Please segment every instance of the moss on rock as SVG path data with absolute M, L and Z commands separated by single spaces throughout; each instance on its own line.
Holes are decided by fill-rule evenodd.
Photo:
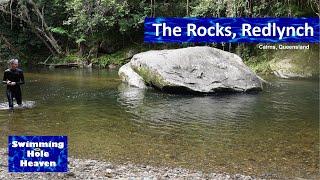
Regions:
M 155 86 L 156 87 L 160 89 L 161 89 L 166 86 L 169 85 L 162 77 L 162 76 L 157 73 L 157 72 L 149 70 L 148 68 L 144 67 L 133 67 L 134 71 L 141 76 L 147 85 Z

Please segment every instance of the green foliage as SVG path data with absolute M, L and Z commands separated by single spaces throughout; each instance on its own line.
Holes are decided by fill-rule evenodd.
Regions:
M 79 56 L 75 53 L 70 53 L 72 54 L 69 54 L 63 57 L 56 57 L 58 56 L 53 57 L 49 62 L 46 63 L 59 64 L 74 63 L 80 62 L 84 60 L 83 58 Z
M 316 16 L 318 12 L 318 1 L 314 0 L 292 0 L 288 1 L 280 0 L 263 0 L 259 1 L 251 0 L 190 0 L 187 8 L 187 1 L 175 0 L 158 0 L 151 4 L 148 0 L 93 0 L 89 1 L 77 0 L 32 0 L 42 12 L 49 29 L 43 29 L 52 33 L 66 57 L 59 57 L 54 61 L 69 62 L 79 59 L 99 64 L 103 67 L 109 64 L 122 64 L 125 58 L 124 51 L 135 44 L 142 44 L 143 38 L 143 22 L 145 17 L 155 16 L 172 17 L 196 16 L 203 17 L 263 17 L 274 16 L 278 17 L 297 16 L 306 16 L 304 17 Z M 41 39 L 34 32 L 29 24 L 16 18 L 11 19 L 11 15 L 0 11 L 0 30 L 12 45 L 17 48 L 20 52 L 29 56 L 26 60 L 27 63 L 32 64 L 47 58 L 50 54 L 49 48 L 44 43 L 49 41 Z M 13 13 L 20 16 L 27 12 L 29 13 L 32 24 L 37 27 L 43 28 L 43 23 L 30 4 L 30 0 L 13 0 L 13 4 L 12 9 Z M 253 56 L 259 56 L 253 45 L 243 46 L 233 45 L 232 49 L 237 48 L 238 54 L 246 60 Z M 20 56 L 14 53 L 2 42 L 0 42 L 0 59 L 5 59 Z M 9 1 L 0 4 L 5 10 L 10 11 L 9 6 Z M 158 48 L 158 46 L 152 45 L 145 45 L 144 49 Z M 70 51 L 75 52 L 82 57 L 77 57 L 68 55 Z M 184 48 L 193 44 L 186 43 L 179 46 Z M 178 46 L 164 45 L 167 48 Z M 259 61 L 264 62 L 263 54 Z M 215 44 L 216 47 L 223 47 L 219 44 Z
M 260 54 L 256 56 L 252 56 L 247 59 L 244 59 L 245 64 L 249 66 L 254 72 L 261 74 L 271 74 L 272 72 L 269 62 L 273 59 L 273 53 L 271 52 L 266 52 L 268 51 L 264 52 L 258 53 Z
M 268 17 L 278 17 L 295 16 L 299 17 L 304 16 L 315 16 L 317 12 L 316 8 L 312 9 L 311 7 L 318 7 L 317 1 L 313 0 L 300 1 L 298 0 L 285 1 L 277 0 L 263 0 L 259 1 L 251 0 L 253 1 L 243 0 L 198 0 L 191 9 L 192 9 L 192 16 L 196 16 L 205 17 L 209 16 L 222 17 Z
M 92 63 L 96 64 L 100 67 L 106 67 L 111 64 L 118 65 L 122 65 L 124 61 L 125 57 L 123 53 L 123 52 L 119 51 L 121 52 L 112 53 L 114 54 L 104 55 L 97 58 L 94 58 L 92 61 Z
M 106 67 L 111 64 L 116 65 L 122 65 L 126 63 L 130 57 L 127 57 L 127 54 L 130 49 L 134 49 L 136 47 L 129 47 L 131 48 L 124 49 L 117 51 L 114 53 L 110 54 L 106 54 L 93 59 L 92 60 L 91 62 L 99 66 L 100 67 Z
M 85 36 L 81 36 L 77 39 L 76 40 L 75 42 L 78 44 L 79 44 L 86 41 L 84 37 Z
M 127 1 L 104 0 L 98 1 L 87 1 L 71 0 L 66 3 L 67 10 L 70 16 L 64 22 L 64 26 L 70 26 L 71 32 L 77 43 L 83 42 L 85 41 L 79 41 L 79 39 L 86 39 L 87 44 L 94 44 L 95 42 L 92 43 L 87 41 L 98 41 L 111 36 L 116 32 L 119 32 L 119 36 L 141 27 L 148 11 L 143 1 L 139 3 L 135 4 L 131 4 Z
M 61 34 L 59 35 L 63 35 L 67 34 L 67 32 L 63 27 L 54 27 L 56 28 L 51 28 L 50 31 L 54 33 Z

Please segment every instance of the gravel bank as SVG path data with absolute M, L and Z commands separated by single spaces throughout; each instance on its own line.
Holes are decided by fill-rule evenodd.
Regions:
M 129 164 L 116 165 L 106 162 L 94 160 L 90 160 L 69 158 L 69 173 L 8 173 L 7 156 L 7 149 L 0 149 L 0 179 L 26 179 L 30 180 L 39 179 L 94 179 L 210 179 L 227 180 L 231 179 L 244 180 L 250 180 L 255 179 L 249 176 L 240 175 L 238 174 L 234 175 L 230 175 L 225 173 L 219 174 L 214 173 L 206 174 L 196 171 L 191 171 L 186 169 L 178 168 L 165 168 L 167 167 L 158 168 L 150 166 Z

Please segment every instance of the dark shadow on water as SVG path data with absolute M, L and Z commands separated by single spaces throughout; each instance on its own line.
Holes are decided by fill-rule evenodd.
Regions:
M 173 86 L 175 87 L 169 86 L 165 86 L 161 89 L 157 87 L 153 86 L 151 87 L 155 89 L 155 90 L 161 93 L 167 93 L 172 94 L 183 95 L 202 96 L 221 96 L 239 94 L 239 95 L 244 94 L 258 94 L 261 90 L 258 88 L 253 88 L 248 90 L 244 92 L 240 92 L 235 90 L 231 88 L 218 88 L 214 90 L 214 92 L 207 93 L 197 92 L 193 91 L 186 87 L 180 86 Z

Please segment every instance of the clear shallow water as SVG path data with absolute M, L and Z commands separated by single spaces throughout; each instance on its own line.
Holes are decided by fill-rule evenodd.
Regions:
M 69 135 L 69 150 L 71 155 L 76 157 L 102 159 L 118 163 L 130 162 L 164 166 L 178 166 L 210 172 L 226 172 L 274 178 L 293 177 L 314 178 L 318 177 L 319 159 L 319 81 L 275 80 L 271 80 L 273 85 L 258 94 L 244 94 L 217 96 L 200 96 L 164 94 L 153 90 L 140 90 L 122 85 L 117 76 L 117 72 L 77 70 L 62 70 L 48 71 L 30 71 L 26 73 L 26 83 L 23 87 L 23 98 L 27 101 L 36 101 L 35 108 L 18 110 L 13 113 L 0 110 L 0 126 L 1 142 L 7 141 L 7 135 Z M 4 88 L 0 92 L 0 103 L 5 103 Z M 5 143 L 0 144 L 5 147 Z
M 22 105 L 15 104 L 17 103 L 15 101 L 14 103 L 14 109 L 26 109 L 35 108 L 35 101 L 24 101 L 23 100 Z M 0 104 L 0 110 L 9 110 L 8 102 L 3 102 L 1 103 Z

